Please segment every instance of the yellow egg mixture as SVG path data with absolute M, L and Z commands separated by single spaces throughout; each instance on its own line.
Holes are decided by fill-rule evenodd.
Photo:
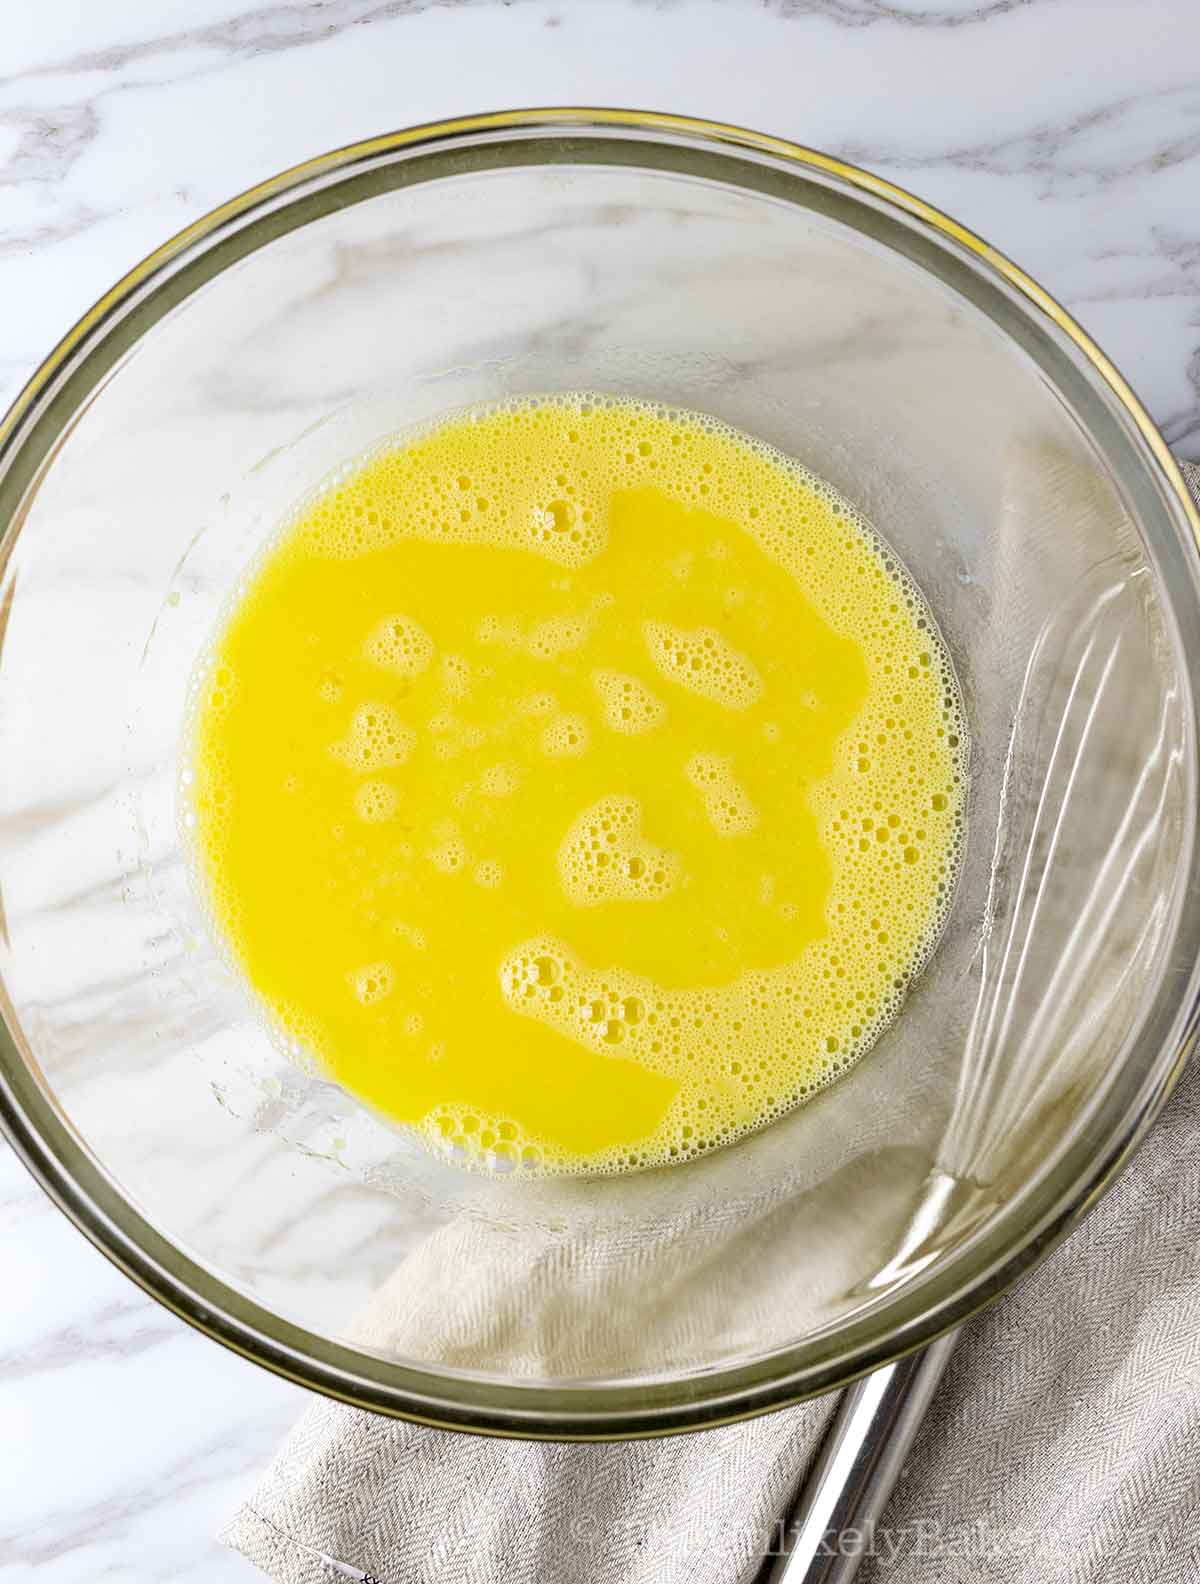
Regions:
M 205 900 L 219 932 L 280 1036 L 373 1106 L 464 1161 L 555 1170 L 616 1170 L 684 1159 L 764 1123 L 820 1088 L 858 1057 L 888 1020 L 940 929 L 960 847 L 965 746 L 956 682 L 931 616 L 902 567 L 844 500 L 794 462 L 709 418 L 626 400 L 578 396 L 513 403 L 456 418 L 356 463 L 304 507 L 256 563 L 196 676 L 183 778 L 185 819 Z

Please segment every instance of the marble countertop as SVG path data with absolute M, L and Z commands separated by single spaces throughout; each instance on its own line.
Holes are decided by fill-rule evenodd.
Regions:
M 1008 252 L 1072 309 L 1132 382 L 1180 455 L 1200 460 L 1200 19 L 1193 0 L 610 0 L 217 0 L 111 1 L 43 0 L 6 16 L 0 54 L 0 405 L 9 401 L 52 343 L 110 282 L 160 241 L 228 195 L 314 153 L 376 132 L 465 110 L 556 103 L 604 103 L 669 109 L 753 125 L 841 154 L 917 190 Z M 249 1581 L 251 1570 L 211 1538 L 305 1401 L 302 1392 L 223 1351 L 153 1305 L 82 1240 L 0 1145 L 0 1261 L 7 1296 L 0 1308 L 0 1584 L 40 1578 L 134 1584 L 163 1580 Z

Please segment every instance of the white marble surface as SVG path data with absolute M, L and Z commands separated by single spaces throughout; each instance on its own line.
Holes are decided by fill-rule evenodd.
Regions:
M 466 109 L 568 102 L 646 105 L 743 122 L 844 154 L 920 191 L 1010 253 L 1073 309 L 1130 378 L 1181 455 L 1200 458 L 1200 18 L 1193 0 L 527 0 L 308 0 L 248 7 L 236 0 L 43 1 L 8 8 L 0 36 L 0 398 L 7 402 L 50 344 L 108 283 L 159 241 L 227 195 L 310 154 L 381 130 Z M 0 1582 L 250 1580 L 249 1568 L 210 1538 L 301 1405 L 301 1393 L 218 1349 L 151 1304 L 83 1242 L 4 1152 L 0 1166 Z

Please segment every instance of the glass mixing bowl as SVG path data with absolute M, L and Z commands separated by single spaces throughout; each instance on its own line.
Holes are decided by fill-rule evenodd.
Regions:
M 834 1387 L 957 1323 L 1026 1269 L 1085 1211 L 1125 1161 L 1169 1089 L 1195 1028 L 1200 907 L 1193 842 L 1200 628 L 1195 516 L 1162 440 L 1118 374 L 1061 309 L 1004 258 L 922 202 L 844 163 L 762 135 L 660 115 L 566 110 L 479 116 L 385 137 L 309 162 L 230 202 L 165 245 L 103 298 L 42 366 L 0 429 L 0 520 L 4 524 L 0 656 L 0 953 L 4 1014 L 0 1090 L 7 1134 L 46 1188 L 97 1246 L 176 1313 L 247 1356 L 321 1391 L 376 1410 L 450 1426 L 566 1438 L 654 1433 L 735 1418 Z M 583 1182 L 477 1176 L 437 1158 L 274 1049 L 196 915 L 176 822 L 178 747 L 188 673 L 242 567 L 300 495 L 378 438 L 465 404 L 556 388 L 628 392 L 715 414 L 798 457 L 861 506 L 919 579 L 953 651 L 972 727 L 971 826 L 946 936 L 896 1022 L 855 1070 L 804 1108 L 733 1147 L 672 1170 Z

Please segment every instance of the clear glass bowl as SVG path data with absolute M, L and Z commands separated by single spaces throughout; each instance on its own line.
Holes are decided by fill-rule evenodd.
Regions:
M 167 244 L 104 297 L 43 365 L 0 429 L 3 608 L 0 647 L 0 961 L 7 1032 L 0 1047 L 0 1096 L 7 1133 L 51 1194 L 94 1242 L 158 1299 L 223 1342 L 310 1387 L 383 1412 L 480 1430 L 576 1437 L 654 1433 L 735 1418 L 834 1387 L 957 1323 L 1030 1265 L 1086 1210 L 1128 1156 L 1169 1088 L 1194 1031 L 1200 906 L 1193 842 L 1200 631 L 1195 518 L 1162 440 L 1119 376 L 1059 307 L 1000 255 L 916 199 L 838 161 L 759 135 L 667 116 L 571 110 L 479 116 L 382 138 L 315 160 L 232 201 Z M 863 508 L 921 582 L 952 648 L 971 720 L 973 759 L 968 849 L 947 935 L 900 1017 L 858 1069 L 806 1107 L 739 1145 L 675 1170 L 586 1182 L 489 1180 L 440 1161 L 277 1053 L 196 918 L 177 832 L 177 745 L 188 671 L 239 571 L 292 503 L 336 464 L 430 415 L 510 394 L 584 388 L 628 392 L 711 412 L 797 456 Z

